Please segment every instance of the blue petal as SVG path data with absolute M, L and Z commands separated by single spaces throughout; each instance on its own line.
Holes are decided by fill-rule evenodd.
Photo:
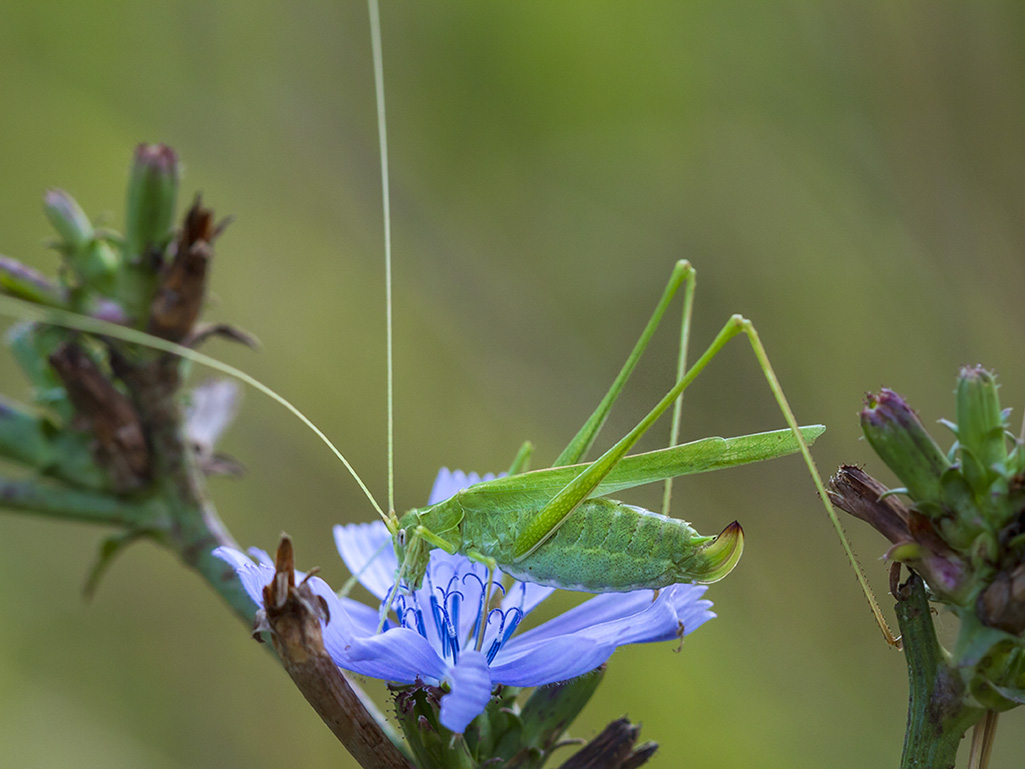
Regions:
M 394 581 L 397 565 L 395 554 L 387 528 L 382 521 L 375 521 L 370 523 L 335 526 L 333 530 L 336 546 L 342 559 L 351 573 L 356 576 L 360 583 L 380 601 L 384 600 Z
M 609 659 L 617 645 L 611 642 L 598 642 L 592 639 L 569 636 L 562 636 L 538 645 L 520 647 L 517 653 L 508 653 L 505 647 L 491 665 L 491 677 L 497 683 L 525 687 L 542 685 L 573 678 L 593 670 Z
M 448 671 L 448 667 L 428 641 L 414 631 L 402 628 L 393 628 L 377 635 L 359 636 L 348 632 L 343 621 L 336 630 L 331 629 L 336 625 L 333 619 L 324 632 L 324 647 L 337 666 L 359 674 L 390 681 L 409 684 L 419 680 L 437 684 L 444 678 Z
M 470 722 L 485 709 L 491 697 L 492 681 L 485 656 L 477 651 L 469 650 L 462 654 L 458 664 L 451 669 L 449 676 L 452 691 L 441 698 L 440 723 L 454 733 L 463 733 Z
M 535 639 L 584 632 L 593 632 L 596 625 L 603 625 L 618 632 L 619 624 L 608 624 L 625 622 L 637 631 L 641 642 L 649 640 L 665 640 L 676 637 L 676 631 L 681 621 L 687 634 L 715 616 L 710 610 L 712 603 L 701 598 L 708 588 L 703 585 L 677 584 L 661 590 L 656 600 L 652 590 L 641 590 L 624 593 L 611 593 L 599 594 L 541 625 L 516 637 L 515 643 L 531 642 Z M 670 612 L 652 611 L 653 607 Z M 668 628 L 671 635 L 663 635 Z
M 663 590 L 653 602 L 653 591 L 637 591 L 625 594 L 607 594 L 596 596 L 563 615 L 532 630 L 515 637 L 500 651 L 492 665 L 492 676 L 496 682 L 519 686 L 534 686 L 574 677 L 593 669 L 608 659 L 617 647 L 630 643 L 641 643 L 673 639 L 689 633 L 715 615 L 709 609 L 711 602 L 700 599 L 706 588 L 702 586 L 675 585 Z
M 274 575 L 274 568 L 265 564 L 257 564 L 244 554 L 232 548 L 222 546 L 213 550 L 213 555 L 228 563 L 235 571 L 245 590 L 257 607 L 263 607 L 263 587 L 270 583 Z
M 501 603 L 502 610 L 517 608 L 525 615 L 529 613 L 539 604 L 554 592 L 555 588 L 526 582 L 514 581 L 507 591 Z
M 313 592 L 323 598 L 327 604 L 331 620 L 339 619 L 339 624 L 331 628 L 336 631 L 343 623 L 349 627 L 347 632 L 368 635 L 375 632 L 378 621 L 378 614 L 376 610 L 350 598 L 338 596 L 324 580 L 314 576 L 307 581 Z M 264 551 L 253 548 L 249 553 L 260 562 L 255 562 L 241 552 L 228 547 L 218 547 L 212 552 L 215 556 L 225 561 L 233 567 L 245 590 L 258 608 L 264 608 L 263 588 L 273 580 L 275 569 L 269 557 Z M 296 570 L 295 577 L 297 584 L 307 578 L 305 573 Z
M 328 624 L 329 629 L 334 623 L 335 615 L 332 607 L 336 601 L 344 615 L 344 620 L 347 624 L 349 633 L 358 636 L 368 636 L 376 633 L 379 622 L 379 613 L 376 609 L 348 597 L 339 597 L 332 590 L 331 595 L 334 600 L 327 599 L 329 608 L 332 612 L 331 620 Z

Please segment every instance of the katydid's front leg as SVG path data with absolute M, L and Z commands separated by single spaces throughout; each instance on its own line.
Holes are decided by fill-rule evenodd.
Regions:
M 398 528 L 394 540 L 394 544 L 399 565 L 393 586 L 379 608 L 379 624 L 376 632 L 381 632 L 402 584 L 408 584 L 415 588 L 420 586 L 427 570 L 431 549 L 439 548 L 450 554 L 456 554 L 459 549 L 457 545 L 445 539 L 421 524 L 411 528 L 412 533 L 406 542 L 406 529 Z

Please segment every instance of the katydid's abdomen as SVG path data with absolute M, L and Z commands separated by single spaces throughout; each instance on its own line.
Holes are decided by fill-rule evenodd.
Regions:
M 740 524 L 733 523 L 718 537 L 701 536 L 686 522 L 617 501 L 598 498 L 585 500 L 572 512 L 554 535 L 530 554 L 516 559 L 514 546 L 519 527 L 511 519 L 528 520 L 536 511 L 531 510 L 515 515 L 466 509 L 462 524 L 462 551 L 474 550 L 495 560 L 502 571 L 517 579 L 561 588 L 594 592 L 616 592 L 647 588 L 656 589 L 683 582 L 713 582 L 725 576 L 739 560 L 744 542 Z

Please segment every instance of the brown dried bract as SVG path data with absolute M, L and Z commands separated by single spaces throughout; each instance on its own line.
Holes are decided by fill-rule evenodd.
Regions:
M 294 552 L 290 538 L 283 534 L 277 551 L 275 577 L 263 590 L 265 608 L 254 632 L 268 630 L 285 670 L 325 723 L 361 765 L 378 769 L 412 769 L 411 765 L 385 735 L 342 673 L 324 649 L 321 631 L 321 621 L 328 622 L 327 605 L 309 586 L 308 579 L 296 586 L 294 574 Z
M 979 617 L 986 626 L 994 627 L 1016 635 L 1021 635 L 1025 630 L 1025 564 L 1020 564 L 1010 570 L 998 574 L 991 584 L 980 594 L 976 604 Z
M 72 343 L 63 343 L 51 354 L 49 361 L 61 380 L 76 411 L 94 437 L 93 452 L 97 463 L 106 469 L 115 489 L 120 492 L 127 492 L 144 486 L 150 479 L 150 453 L 143 426 L 136 410 L 129 398 L 119 391 L 81 347 Z
M 875 479 L 856 466 L 842 465 L 829 481 L 830 501 L 844 511 L 870 524 L 886 537 L 892 544 L 911 540 L 909 525 L 911 512 L 897 497 L 887 494 L 887 488 Z
M 646 763 L 657 750 L 657 743 L 649 742 L 636 745 L 640 730 L 639 726 L 631 724 L 625 717 L 610 723 L 601 733 L 565 762 L 561 765 L 560 769 L 633 769 Z
M 213 242 L 224 227 L 214 225 L 212 210 L 203 207 L 199 195 L 187 213 L 178 239 L 175 254 L 170 264 L 163 271 L 155 297 L 151 305 L 147 332 L 176 343 L 186 337 L 191 331 L 201 311 L 205 296 L 207 271 L 213 255 Z

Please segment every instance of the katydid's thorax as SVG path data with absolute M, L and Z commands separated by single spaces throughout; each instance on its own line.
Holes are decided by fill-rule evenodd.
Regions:
M 399 527 L 407 532 L 407 541 L 417 527 L 421 526 L 452 544 L 456 550 L 461 549 L 461 531 L 464 520 L 464 514 L 460 502 L 461 493 L 448 499 L 425 508 L 413 509 L 404 514 L 399 522 Z
M 422 508 L 411 510 L 404 514 L 399 521 L 400 537 L 396 544 L 396 555 L 404 570 L 403 578 L 418 588 L 427 569 L 431 550 L 440 544 L 436 540 L 444 540 L 445 544 L 444 549 L 450 552 L 463 552 L 462 525 L 464 516 L 456 496 L 426 508 Z M 423 535 L 424 530 L 429 536 Z

